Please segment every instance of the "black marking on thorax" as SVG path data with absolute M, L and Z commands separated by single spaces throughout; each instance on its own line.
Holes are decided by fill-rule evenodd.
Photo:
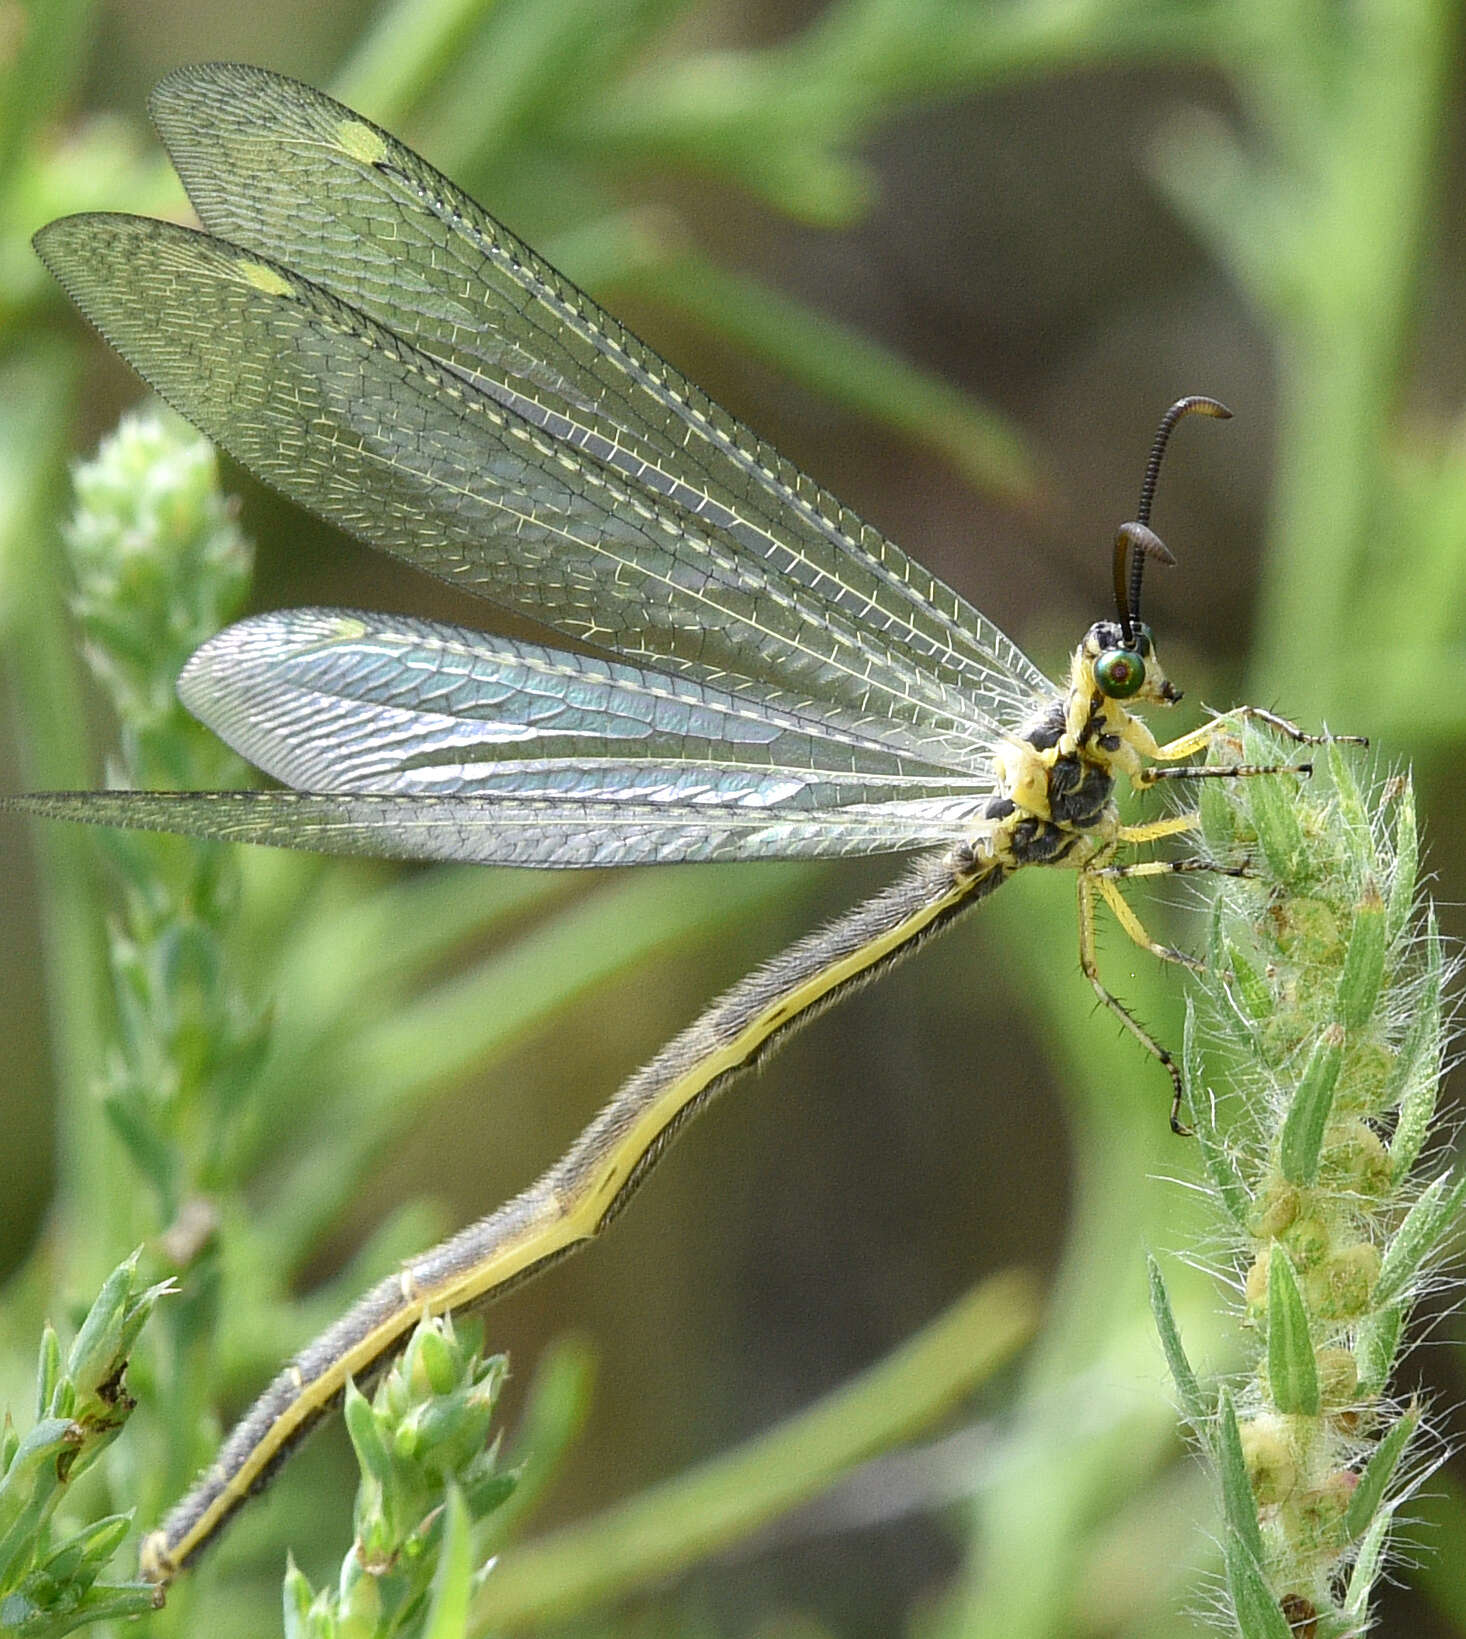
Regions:
M 1017 803 L 1006 793 L 995 794 L 984 807 L 985 818 L 996 821 L 1014 820 L 1006 836 L 1007 849 L 1016 864 L 1052 863 L 1062 859 L 1079 843 L 1084 833 L 1099 824 L 1110 810 L 1114 782 L 1108 759 L 1122 744 L 1118 735 L 1104 730 L 1104 701 L 1096 696 L 1073 751 L 1053 758 L 1046 779 L 1050 816 L 1018 815 Z M 1040 752 L 1053 752 L 1068 728 L 1066 703 L 1056 702 L 1020 730 L 1018 737 Z
M 1107 767 L 1077 754 L 1057 758 L 1050 772 L 1048 782 L 1048 797 L 1053 821 L 1060 826 L 1082 830 L 1092 827 L 1100 821 L 1110 804 L 1114 781 Z
M 1071 828 L 1030 816 L 1017 821 L 1008 832 L 1007 848 L 1015 865 L 1051 864 L 1063 859 L 1079 842 L 1081 833 Z
M 1019 730 L 1018 736 L 1039 751 L 1049 750 L 1058 744 L 1067 727 L 1067 707 L 1064 701 L 1056 700 L 1039 715 Z

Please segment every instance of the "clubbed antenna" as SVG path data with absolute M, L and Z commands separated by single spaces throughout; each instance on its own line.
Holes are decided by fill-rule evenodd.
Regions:
M 1177 400 L 1163 416 L 1154 439 L 1142 484 L 1136 522 L 1122 526 L 1115 541 L 1115 578 L 1117 605 L 1123 634 L 1128 645 L 1133 639 L 1133 623 L 1139 619 L 1141 590 L 1146 557 L 1153 556 L 1167 562 L 1174 561 L 1157 536 L 1150 530 L 1149 520 L 1161 463 L 1174 427 L 1187 415 L 1200 414 L 1219 419 L 1230 419 L 1232 412 L 1217 400 L 1203 395 L 1193 395 Z M 1125 585 L 1125 559 L 1130 548 L 1129 588 Z

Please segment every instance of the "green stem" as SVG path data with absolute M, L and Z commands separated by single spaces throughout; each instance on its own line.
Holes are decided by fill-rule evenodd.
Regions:
M 26 782 L 47 787 L 85 785 L 90 778 L 86 748 L 74 731 L 84 718 L 75 637 L 62 590 L 64 560 L 53 519 L 64 485 L 62 458 L 76 375 L 70 356 L 51 345 L 6 363 L 0 447 L 8 455 L 0 481 L 0 609 L 3 613 L 5 659 L 16 697 L 21 766 Z M 90 1257 L 90 1263 L 68 1263 L 66 1281 L 80 1290 L 99 1286 L 120 1240 L 98 1219 L 115 1216 L 120 1195 L 107 1187 L 116 1158 L 116 1145 L 99 1121 L 90 1091 L 111 1006 L 90 855 L 81 840 L 54 827 L 36 827 L 34 833 L 57 1098 L 57 1223 L 88 1225 L 66 1252 Z
M 809 1410 L 731 1452 L 617 1505 L 597 1519 L 565 1529 L 537 1543 L 506 1553 L 473 1604 L 469 1632 L 479 1635 L 527 1630 L 551 1621 L 563 1622 L 654 1583 L 750 1535 L 769 1521 L 817 1495 L 858 1464 L 909 1439 L 943 1417 L 1004 1364 L 1032 1333 L 1037 1321 L 1037 1294 L 1028 1278 L 1012 1272 L 987 1280 L 914 1338 Z
M 1432 163 L 1442 124 L 1456 8 L 1439 0 L 1376 0 L 1351 10 L 1342 89 L 1321 111 L 1304 166 L 1275 184 L 1303 207 L 1295 227 L 1263 261 L 1271 287 L 1254 291 L 1276 315 L 1280 362 L 1279 464 L 1255 655 L 1257 677 L 1288 676 L 1290 707 L 1306 716 L 1342 707 L 1360 692 L 1352 656 L 1338 634 L 1355 629 L 1378 581 L 1392 579 L 1398 568 L 1376 549 L 1387 522 L 1381 515 L 1389 491 L 1386 435 L 1399 394 L 1427 233 Z

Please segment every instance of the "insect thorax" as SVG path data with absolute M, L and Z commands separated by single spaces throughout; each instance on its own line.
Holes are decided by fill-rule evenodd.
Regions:
M 1079 865 L 1109 844 L 1119 819 L 1113 799 L 1113 756 L 1120 743 L 1107 720 L 1114 703 L 1079 712 L 1080 733 L 1071 730 L 1073 702 L 1056 701 L 1024 726 L 994 754 L 1000 789 L 987 803 L 983 816 L 994 825 L 981 851 L 1011 870 L 1030 864 L 1066 862 Z

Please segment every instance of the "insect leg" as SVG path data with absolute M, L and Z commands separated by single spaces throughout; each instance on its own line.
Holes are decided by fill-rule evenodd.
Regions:
M 1197 971 L 1203 971 L 1203 964 L 1187 954 L 1153 940 L 1136 914 L 1115 884 L 1115 871 L 1131 876 L 1158 874 L 1141 866 L 1086 871 L 1123 930 L 1133 942 L 1159 959 L 1176 963 Z M 1157 862 L 1165 869 L 1165 862 Z
M 1114 834 L 1117 842 L 1128 845 L 1138 845 L 1163 839 L 1197 829 L 1200 824 L 1200 815 L 1194 811 L 1135 825 L 1121 825 Z
M 1114 909 L 1106 889 L 1123 905 L 1123 901 L 1110 883 L 1092 871 L 1080 869 L 1077 880 L 1080 964 L 1097 997 L 1167 1072 L 1174 1089 L 1169 1122 L 1178 1136 L 1190 1136 L 1190 1130 L 1179 1119 L 1185 1091 L 1181 1072 L 1170 1052 L 1150 1034 L 1104 984 L 1099 974 L 1096 955 L 1094 895 L 1096 884 Z M 1132 912 L 1125 906 L 1123 915 L 1117 914 L 1126 930 L 1134 938 L 1132 928 L 1139 931 L 1137 942 L 1161 955 L 1167 952 L 1151 942 Z
M 1112 881 L 1171 874 L 1200 873 L 1218 874 L 1241 878 L 1255 875 L 1247 863 L 1227 865 L 1210 860 L 1189 857 L 1175 860 L 1151 861 L 1096 867 L 1093 874 L 1098 878 Z
M 1137 777 L 1134 783 L 1137 789 L 1146 789 L 1164 780 L 1231 779 L 1292 774 L 1301 777 L 1311 776 L 1313 769 L 1312 762 L 1292 765 L 1254 765 L 1250 764 L 1218 765 L 1188 765 L 1176 768 L 1146 768 Z
M 1216 720 L 1220 723 L 1240 718 L 1254 720 L 1265 724 L 1283 736 L 1299 744 L 1324 745 L 1331 742 L 1366 747 L 1370 744 L 1368 738 L 1363 736 L 1346 735 L 1313 734 L 1302 730 L 1290 721 L 1261 707 L 1243 706 L 1234 709 L 1224 717 Z
M 1356 736 L 1339 736 L 1310 734 L 1285 719 L 1260 707 L 1244 706 L 1212 719 L 1199 728 L 1156 748 L 1151 754 L 1153 758 L 1169 762 L 1179 761 L 1203 751 L 1220 735 L 1226 732 L 1239 720 L 1251 720 L 1263 723 L 1294 743 L 1306 745 L 1320 745 L 1332 742 L 1361 746 L 1368 746 L 1367 738 Z M 1249 773 L 1286 771 L 1281 769 L 1259 769 L 1243 764 Z M 1233 775 L 1242 772 L 1240 768 L 1221 772 Z M 1158 775 L 1164 771 L 1152 771 Z

